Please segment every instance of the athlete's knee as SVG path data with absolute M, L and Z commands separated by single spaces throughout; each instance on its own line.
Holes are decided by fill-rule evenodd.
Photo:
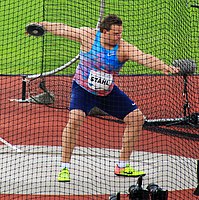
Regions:
M 82 110 L 74 109 L 75 110 L 71 110 L 69 113 L 69 117 L 68 124 L 78 125 L 82 125 L 80 124 L 83 123 L 84 119 L 86 116 L 86 115 Z
M 138 109 L 135 110 L 130 113 L 124 118 L 124 122 L 127 124 L 131 124 L 135 126 L 142 126 L 144 123 L 144 116 L 140 110 Z

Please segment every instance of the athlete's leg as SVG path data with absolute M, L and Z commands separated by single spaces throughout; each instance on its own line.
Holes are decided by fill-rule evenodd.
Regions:
M 115 85 L 111 93 L 105 98 L 98 97 L 98 106 L 104 111 L 113 116 L 123 120 L 125 122 L 126 126 L 123 137 L 122 146 L 120 157 L 121 162 L 122 161 L 129 161 L 130 157 L 131 154 L 134 148 L 134 144 L 138 137 L 138 136 L 142 131 L 142 127 L 144 122 L 144 118 L 142 113 L 138 108 L 136 104 L 122 91 L 116 86 Z
M 94 107 L 95 103 L 92 95 L 81 87 L 75 82 L 73 82 L 72 89 L 72 91 L 70 105 L 69 119 L 67 124 L 63 131 L 62 140 L 62 149 L 63 147 L 62 154 L 62 163 L 69 163 L 71 158 L 71 155 L 76 143 L 76 137 L 82 124 L 85 117 L 89 112 L 92 107 Z
M 115 171 L 113 172 L 117 175 L 124 176 L 130 176 L 134 177 L 143 176 L 145 175 L 145 172 L 136 170 L 130 166 L 130 157 L 134 149 L 135 143 L 138 139 L 139 134 L 142 132 L 142 128 L 144 121 L 143 115 L 139 109 L 136 109 L 128 114 L 124 119 L 125 124 L 126 122 L 126 127 L 124 133 L 122 143 L 122 148 L 120 154 L 119 162 L 118 163 L 115 167 Z
M 144 118 L 142 112 L 138 109 L 137 109 L 132 112 L 129 113 L 124 119 L 126 126 L 123 137 L 121 153 L 120 154 L 120 161 L 129 161 L 131 154 L 134 149 L 134 145 L 135 143 L 138 139 L 138 137 L 142 131 L 143 124 L 144 122 Z
M 69 182 L 70 180 L 70 175 L 69 171 L 70 167 L 70 162 L 73 150 L 76 144 L 76 138 L 79 132 L 81 126 L 85 117 L 89 112 L 90 110 L 94 105 L 94 103 L 92 99 L 91 94 L 82 88 L 75 82 L 73 82 L 72 89 L 72 91 L 70 105 L 69 119 L 67 124 L 65 128 L 63 129 L 62 140 L 62 161 L 61 168 L 62 168 L 58 176 L 58 181 L 65 182 Z
M 69 114 L 69 118 L 68 122 L 66 126 L 63 130 L 62 139 L 62 163 L 70 163 L 72 153 L 74 148 L 76 144 L 76 138 L 78 134 L 80 127 L 81 126 L 86 115 L 85 114 L 82 110 L 74 109 L 75 110 L 71 110 Z
M 130 158 L 131 154 L 134 149 L 134 145 L 136 140 L 137 140 L 139 135 L 142 131 L 142 127 L 144 122 L 144 118 L 141 111 L 140 111 L 135 103 L 123 92 L 116 86 L 114 86 L 114 88 L 110 94 L 104 99 L 104 98 L 100 100 L 100 104 L 98 101 L 98 104 L 102 110 L 113 116 L 123 120 L 124 121 L 126 125 L 123 137 L 122 144 L 122 148 L 120 154 L 119 160 L 116 165 L 114 173 L 117 175 L 124 176 L 132 176 L 134 177 L 146 175 L 143 171 L 138 171 L 131 167 L 130 164 Z
M 70 166 L 70 162 L 72 153 L 76 143 L 76 137 L 79 131 L 80 127 L 83 122 L 84 116 L 85 118 L 85 114 L 82 110 L 76 109 L 72 109 L 69 114 L 69 118 L 68 122 L 66 126 L 63 130 L 62 139 L 62 163 L 61 170 L 59 173 L 58 177 L 58 181 L 65 182 L 69 182 L 70 180 L 70 171 L 69 173 Z

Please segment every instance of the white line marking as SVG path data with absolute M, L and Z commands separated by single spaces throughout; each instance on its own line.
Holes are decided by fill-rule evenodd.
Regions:
M 9 147 L 13 150 L 17 152 L 24 152 L 15 146 L 11 144 L 2 138 L 0 136 L 0 141 L 4 144 Z

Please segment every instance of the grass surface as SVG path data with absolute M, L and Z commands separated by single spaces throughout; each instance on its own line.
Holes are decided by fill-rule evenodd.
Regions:
M 5 0 L 0 2 L 0 53 L 1 57 L 0 62 L 0 74 L 33 74 L 42 72 L 52 70 L 64 64 L 69 61 L 79 53 L 79 44 L 69 40 L 54 36 L 48 33 L 43 37 L 31 37 L 24 34 L 25 26 L 31 22 L 43 21 L 62 22 L 72 26 L 79 27 L 83 26 L 96 27 L 99 14 L 100 0 L 89 0 L 85 1 L 81 0 L 47 0 L 43 1 L 39 0 Z M 186 5 L 186 1 L 177 0 L 171 0 L 167 1 L 161 0 L 153 1 L 155 0 L 105 0 L 105 15 L 111 13 L 117 14 L 123 19 L 124 25 L 124 29 L 123 38 L 138 47 L 145 52 L 155 55 L 170 65 L 174 59 L 189 58 L 199 61 L 199 54 L 197 46 L 198 42 L 198 26 L 197 22 L 198 16 L 198 12 Z M 135 63 L 131 62 L 127 62 L 121 71 L 121 74 L 146 74 L 157 73 Z M 61 74 L 73 74 L 78 62 L 67 69 L 59 73 Z

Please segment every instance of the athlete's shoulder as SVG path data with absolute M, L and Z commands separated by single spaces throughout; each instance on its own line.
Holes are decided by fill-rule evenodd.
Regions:
M 87 27 L 82 27 L 80 28 L 81 38 L 84 40 L 91 39 L 95 37 L 97 30 L 93 28 Z
M 133 45 L 123 39 L 121 39 L 119 45 L 120 48 L 123 49 L 127 48 Z
M 133 51 L 134 53 L 135 49 L 136 51 L 137 49 L 135 46 L 128 42 L 122 39 L 121 38 L 119 45 L 119 55 L 121 58 L 121 60 L 125 61 L 129 60 L 129 55 L 131 55 Z
M 137 47 L 134 45 L 126 41 L 122 40 L 120 42 L 120 46 L 119 46 L 121 50 L 123 50 L 125 52 L 130 52 L 139 51 L 138 47 Z
M 80 30 L 81 34 L 86 35 L 91 34 L 95 34 L 96 33 L 96 29 L 88 27 L 80 27 Z

